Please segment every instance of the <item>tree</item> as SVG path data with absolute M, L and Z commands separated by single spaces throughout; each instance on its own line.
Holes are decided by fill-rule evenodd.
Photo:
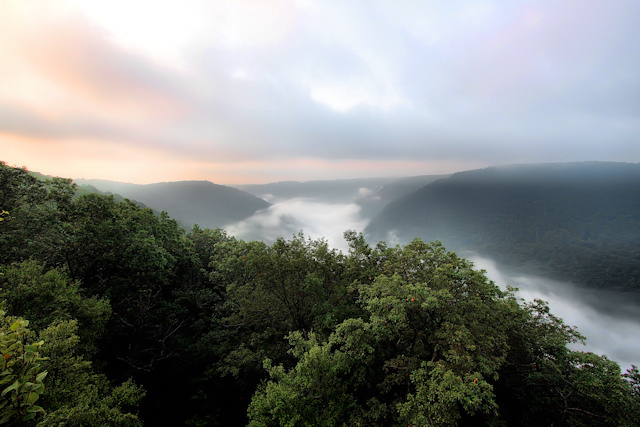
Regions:
M 224 322 L 240 340 L 227 356 L 225 369 L 237 372 L 238 367 L 250 364 L 255 368 L 261 368 L 263 358 L 269 357 L 279 361 L 288 358 L 285 337 L 290 331 L 299 331 L 306 337 L 311 331 L 328 335 L 335 326 L 349 314 L 350 299 L 348 295 L 348 283 L 343 279 L 344 264 L 341 255 L 328 247 L 326 241 L 308 239 L 301 233 L 288 241 L 280 238 L 270 246 L 257 242 L 221 245 L 221 251 L 230 250 L 221 263 L 212 258 L 212 263 L 216 263 L 216 269 L 212 274 L 212 282 L 219 279 L 215 276 L 225 270 L 236 274 L 227 275 L 227 309 L 229 314 Z
M 201 260 L 208 259 L 206 287 L 199 292 L 203 303 L 208 301 L 205 308 L 211 315 L 198 321 L 207 326 L 196 339 L 191 340 L 192 356 L 202 366 L 206 373 L 197 376 L 197 398 L 200 408 L 194 410 L 205 424 L 212 422 L 205 410 L 216 404 L 227 409 L 228 422 L 238 424 L 245 423 L 246 406 L 257 385 L 266 376 L 262 366 L 263 359 L 270 358 L 278 363 L 292 361 L 285 336 L 296 329 L 306 336 L 312 332 L 328 336 L 337 323 L 348 317 L 354 306 L 353 298 L 349 296 L 349 284 L 344 273 L 344 260 L 341 254 L 329 248 L 325 240 L 312 240 L 300 233 L 289 240 L 279 239 L 271 245 L 260 242 L 246 242 L 230 237 L 220 230 L 201 230 L 195 227 L 190 236 Z M 220 391 L 222 384 L 237 391 L 234 397 Z
M 42 397 L 42 405 L 48 410 L 41 424 L 48 426 L 113 426 L 126 427 L 141 426 L 142 422 L 136 414 L 140 401 L 147 393 L 130 379 L 115 387 L 110 384 L 106 376 L 95 372 L 92 363 L 81 356 L 83 343 L 78 335 L 78 324 L 74 319 L 66 321 L 56 321 L 40 333 L 42 345 L 41 352 L 45 358 L 42 363 L 48 374 L 47 378 L 48 384 L 47 390 Z
M 45 388 L 43 381 L 48 373 L 42 367 L 43 358 L 39 352 L 42 342 L 35 342 L 33 334 L 28 328 L 28 321 L 21 318 L 8 316 L 4 310 L 0 310 L 0 352 L 2 356 L 2 368 L 0 375 L 0 423 L 19 424 L 32 420 L 46 412 L 36 403 L 44 392 Z
M 4 301 L 7 309 L 11 312 L 31 320 L 31 326 L 38 331 L 43 330 L 55 321 L 68 320 L 74 319 L 79 322 L 84 354 L 88 356 L 95 354 L 99 340 L 102 336 L 112 311 L 108 300 L 87 295 L 81 290 L 79 282 L 73 282 L 64 274 L 55 269 L 46 270 L 43 263 L 32 260 L 17 264 L 0 267 L 0 301 Z
M 39 179 L 24 168 L 16 168 L 7 166 L 5 162 L 0 162 L 0 206 L 2 220 L 0 230 L 0 244 L 4 249 L 0 254 L 0 265 L 12 261 L 19 261 L 29 258 L 35 258 L 45 261 L 53 261 L 60 246 L 60 236 L 63 218 L 76 188 L 70 179 L 56 178 L 45 180 Z
M 352 393 L 359 378 L 353 375 L 353 370 L 357 370 L 356 358 L 350 356 L 347 351 L 332 349 L 332 343 L 319 343 L 316 336 L 313 332 L 305 339 L 299 331 L 289 334 L 289 339 L 292 346 L 291 352 L 300 360 L 289 372 L 281 365 L 272 365 L 271 359 L 266 359 L 264 365 L 268 372 L 271 380 L 259 387 L 249 407 L 250 426 L 288 425 L 286 426 L 303 425 L 332 426 L 354 421 L 354 413 L 362 412 L 357 397 Z

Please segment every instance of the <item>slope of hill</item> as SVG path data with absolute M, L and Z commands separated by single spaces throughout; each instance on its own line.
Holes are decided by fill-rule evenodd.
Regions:
M 165 211 L 185 227 L 190 228 L 197 223 L 202 227 L 211 228 L 221 228 L 249 217 L 257 211 L 269 207 L 269 203 L 246 192 L 230 187 L 216 184 L 206 181 L 186 181 L 159 183 L 143 185 L 97 180 L 75 180 L 76 183 L 90 185 L 101 191 L 113 193 L 142 203 L 156 210 Z
M 116 202 L 121 202 L 125 197 L 121 196 L 119 193 L 108 190 L 100 190 L 92 185 L 88 184 L 86 180 L 81 179 L 77 180 L 73 180 L 77 185 L 75 197 L 79 197 L 88 194 L 109 194 L 113 195 Z M 50 175 L 46 175 L 35 171 L 27 171 L 30 175 L 41 181 L 46 181 L 55 178 L 61 178 L 63 177 L 55 177 Z M 118 188 L 123 188 L 132 184 L 126 184 L 115 182 L 93 180 L 97 182 L 103 182 L 108 186 L 112 185 Z M 149 208 L 145 204 L 137 200 L 129 198 L 133 203 L 142 208 Z M 152 209 L 157 215 L 159 211 Z M 62 178 L 65 179 L 71 179 L 69 178 Z
M 459 173 L 432 183 L 387 205 L 364 231 L 371 240 L 387 240 L 395 238 L 404 243 L 418 236 L 425 240 L 440 240 L 449 248 L 457 250 L 475 250 L 496 258 L 500 262 L 588 285 L 602 287 L 640 288 L 640 164 L 588 162 L 580 163 L 529 165 L 490 168 Z

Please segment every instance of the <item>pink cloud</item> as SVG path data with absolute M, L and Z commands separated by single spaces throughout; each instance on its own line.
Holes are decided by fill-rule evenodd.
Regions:
M 39 70 L 42 77 L 57 85 L 63 86 L 66 92 L 71 95 L 71 100 L 76 97 L 88 99 L 98 109 L 106 109 L 110 115 L 118 111 L 160 119 L 172 117 L 181 112 L 186 108 L 180 97 L 183 95 L 168 74 L 163 75 L 161 69 L 136 56 L 114 46 L 95 28 L 85 23 L 69 19 L 62 22 L 57 22 L 25 37 L 25 53 L 33 68 Z

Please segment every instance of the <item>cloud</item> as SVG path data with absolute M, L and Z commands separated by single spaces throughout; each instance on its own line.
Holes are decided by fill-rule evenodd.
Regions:
M 305 235 L 314 239 L 325 238 L 330 246 L 346 252 L 349 247 L 343 237 L 343 233 L 348 230 L 361 231 L 366 226 L 366 221 L 360 217 L 360 207 L 352 203 L 335 204 L 318 202 L 311 199 L 301 198 L 295 198 L 277 202 L 270 207 L 257 213 L 252 217 L 239 223 L 226 227 L 229 234 L 245 240 L 260 240 L 271 243 L 279 237 L 289 239 L 300 231 L 303 231 Z
M 358 189 L 356 200 L 361 201 L 365 201 L 369 200 L 373 201 L 377 201 L 381 200 L 381 197 L 375 193 L 374 189 L 367 188 L 363 187 L 362 187 Z
M 640 342 L 632 338 L 640 335 L 640 307 L 637 300 L 621 292 L 584 288 L 568 283 L 560 282 L 536 276 L 505 272 L 492 260 L 477 254 L 469 254 L 468 258 L 472 260 L 477 268 L 485 269 L 488 276 L 504 289 L 507 284 L 519 289 L 517 296 L 527 301 L 540 299 L 548 302 L 552 313 L 564 320 L 567 325 L 577 326 L 579 332 L 586 337 L 586 347 L 579 344 L 572 345 L 573 350 L 590 351 L 600 355 L 605 355 L 610 359 L 619 363 L 623 371 L 634 365 L 640 365 Z
M 80 138 L 87 140 L 97 139 L 136 145 L 153 145 L 160 150 L 166 138 L 161 136 L 167 125 L 174 124 L 190 109 L 192 101 L 176 74 L 113 44 L 100 29 L 83 20 L 81 15 L 51 11 L 52 6 L 33 1 L 4 3 L 0 25 L 8 24 L 8 35 L 0 40 L 0 61 L 4 66 L 4 80 L 9 83 L 0 92 L 0 108 L 3 112 L 0 129 L 11 134 L 54 140 Z M 21 10 L 30 4 L 33 9 Z

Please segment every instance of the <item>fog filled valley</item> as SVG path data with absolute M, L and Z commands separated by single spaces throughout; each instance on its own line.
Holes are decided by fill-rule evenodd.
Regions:
M 575 348 L 606 355 L 626 369 L 640 363 L 640 341 L 634 338 L 640 337 L 640 290 L 624 291 L 586 288 L 584 284 L 557 280 L 547 277 L 500 266 L 495 260 L 474 252 L 462 251 L 458 254 L 471 260 L 476 268 L 486 270 L 489 278 L 493 280 L 503 289 L 508 285 L 519 289 L 518 296 L 531 302 L 535 298 L 548 301 L 553 313 L 564 319 L 567 324 L 575 326 L 587 337 L 586 345 L 576 344 Z M 345 230 L 363 231 L 370 220 L 364 216 L 358 201 L 363 199 L 363 193 L 373 198 L 374 190 L 362 186 L 361 191 L 354 193 L 352 202 L 332 203 L 321 198 L 301 197 L 276 199 L 271 195 L 263 195 L 263 199 L 270 201 L 272 205 L 249 218 L 226 228 L 229 233 L 245 240 L 261 240 L 272 243 L 279 237 L 289 237 L 301 232 L 314 239 L 326 239 L 330 246 L 346 252 L 349 247 L 343 236 Z M 400 244 L 397 236 L 389 234 L 387 244 Z
M 586 345 L 576 344 L 575 348 L 606 355 L 621 364 L 625 369 L 640 363 L 640 341 L 634 338 L 640 337 L 640 289 L 625 290 L 597 289 L 587 287 L 585 283 L 558 280 L 543 274 L 548 271 L 542 266 L 537 275 L 535 269 L 517 269 L 505 262 L 500 263 L 484 254 L 462 249 L 458 254 L 474 262 L 476 268 L 486 270 L 489 278 L 495 281 L 503 290 L 508 285 L 519 289 L 518 296 L 526 300 L 541 299 L 549 302 L 552 312 L 565 320 L 567 324 L 575 326 L 587 337 Z M 250 218 L 226 227 L 230 234 L 246 240 L 263 240 L 271 243 L 279 236 L 291 236 L 301 231 L 311 238 L 327 240 L 330 246 L 346 252 L 349 247 L 342 234 L 347 230 L 364 231 L 372 217 L 367 210 L 367 206 L 375 206 L 376 213 L 383 209 L 380 205 L 395 200 L 390 198 L 383 200 L 378 193 L 392 182 L 399 187 L 404 180 L 387 179 L 376 182 L 358 181 L 349 185 L 327 182 L 326 187 L 336 186 L 341 189 L 340 195 L 325 189 L 325 194 L 304 189 L 299 183 L 297 193 L 289 189 L 283 195 L 275 196 L 269 192 L 261 195 L 261 191 L 275 190 L 276 184 L 268 186 L 249 186 L 252 193 L 272 203 L 270 207 L 260 211 Z M 383 236 L 388 244 L 408 243 L 411 238 L 400 239 L 396 233 L 391 232 Z M 445 177 L 438 176 L 410 180 L 416 187 Z M 637 191 L 634 195 L 636 202 L 635 228 L 626 230 L 633 236 L 640 214 Z M 634 247 L 634 260 L 637 269 L 640 259 L 640 245 Z M 630 183 L 640 187 L 640 175 L 636 175 Z M 395 197 L 400 198 L 406 195 L 404 191 L 395 191 Z M 635 280 L 640 279 L 640 270 L 635 270 Z M 414 186 L 410 186 L 405 192 L 410 192 Z M 607 203 L 603 199 L 597 203 Z
M 640 374 L 632 367 L 640 362 L 640 170 L 639 164 L 591 162 L 496 167 L 444 175 L 278 183 L 230 187 L 199 180 L 141 185 L 104 181 L 55 178 L 0 164 L 0 290 L 5 365 L 5 418 L 55 425 L 142 425 L 273 425 L 310 425 L 321 419 L 328 425 L 456 424 L 539 425 L 633 425 L 640 414 Z M 26 349 L 20 357 L 32 374 L 18 370 L 13 351 L 21 344 Z
M 561 281 L 500 266 L 496 261 L 473 252 L 461 251 L 459 255 L 471 260 L 477 269 L 486 269 L 488 277 L 504 289 L 508 285 L 519 289 L 518 296 L 531 302 L 535 298 L 548 301 L 553 313 L 564 319 L 567 324 L 574 326 L 587 338 L 585 346 L 578 344 L 574 348 L 605 354 L 625 368 L 640 364 L 640 334 L 640 291 L 622 291 L 586 288 L 584 284 Z M 243 221 L 227 227 L 229 233 L 245 240 L 263 240 L 272 243 L 279 236 L 289 237 L 301 231 L 313 239 L 326 239 L 331 247 L 344 251 L 348 251 L 348 245 L 343 236 L 345 230 L 363 231 L 369 221 L 361 216 L 361 207 L 356 203 L 329 203 L 310 198 L 295 198 L 275 201 L 272 206 Z M 394 235 L 389 244 L 400 243 Z

